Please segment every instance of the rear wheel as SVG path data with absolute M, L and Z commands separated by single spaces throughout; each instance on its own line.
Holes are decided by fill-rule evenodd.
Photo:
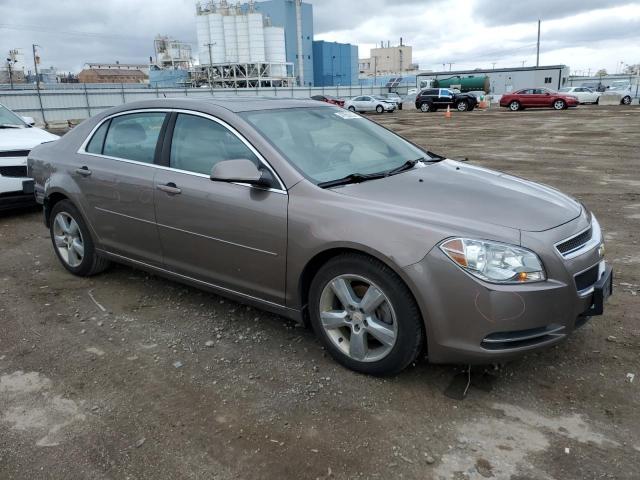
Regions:
M 622 98 L 621 103 L 621 104 L 626 105 L 630 105 L 632 102 L 632 100 L 630 96 L 626 96 Z
M 353 106 L 349 106 L 348 109 L 349 111 L 354 112 L 356 111 L 355 107 Z
M 397 373 L 414 361 L 422 348 L 423 338 L 423 327 L 421 315 L 413 296 L 399 277 L 385 265 L 375 259 L 357 254 L 344 254 L 331 260 L 321 268 L 312 282 L 309 297 L 309 311 L 314 330 L 334 359 L 348 368 L 367 374 L 382 375 Z
M 469 109 L 469 105 L 468 102 L 464 101 L 460 101 L 456 106 L 456 107 L 459 112 L 463 112 L 468 110 Z
M 433 111 L 433 109 L 430 103 L 426 102 L 421 104 L 420 109 L 421 111 L 426 113 L 427 112 Z
M 96 254 L 94 244 L 88 228 L 78 209 L 69 200 L 62 200 L 54 205 L 50 217 L 50 233 L 55 252 L 64 267 L 73 274 L 80 276 L 91 276 L 102 272 L 109 266 L 110 262 Z
M 512 111 L 517 111 L 521 109 L 521 105 L 520 102 L 513 100 L 515 101 L 510 102 L 509 105 L 509 109 Z
M 559 99 L 555 101 L 554 100 L 553 107 L 556 110 L 561 110 L 566 108 L 566 102 L 563 100 Z

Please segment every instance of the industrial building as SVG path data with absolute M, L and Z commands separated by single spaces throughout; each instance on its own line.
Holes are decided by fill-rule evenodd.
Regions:
M 0 84 L 10 84 L 8 85 L 24 83 L 26 80 L 24 57 L 19 49 L 10 49 L 4 62 L 0 66 Z
M 268 0 L 255 3 L 255 11 L 262 13 L 274 26 L 283 27 L 285 36 L 285 43 L 286 61 L 294 65 L 297 84 L 301 86 L 312 86 L 314 81 L 313 42 L 314 36 L 313 13 L 313 6 L 300 0 Z M 251 2 L 244 6 L 245 9 L 250 8 Z
M 244 5 L 230 5 L 224 0 L 217 2 L 211 2 L 205 5 L 198 4 L 196 18 L 200 65 L 210 85 L 217 88 L 243 88 L 281 86 L 288 86 L 293 84 L 294 69 L 292 64 L 287 62 L 286 53 L 285 31 L 283 27 L 272 25 L 270 19 L 256 10 L 254 1 Z
M 413 63 L 412 56 L 412 47 L 408 45 L 404 45 L 402 39 L 400 39 L 400 44 L 392 47 L 389 41 L 386 45 L 382 41 L 380 47 L 371 49 L 370 58 L 361 59 L 359 62 L 359 72 L 364 76 L 376 76 L 388 74 L 401 74 L 418 70 L 418 65 Z
M 174 39 L 170 37 L 158 35 L 154 41 L 155 65 L 160 68 L 171 69 L 183 69 L 187 70 L 191 68 L 193 61 L 191 44 Z
M 482 69 L 455 71 L 446 71 L 422 73 L 417 75 L 417 87 L 421 89 L 431 87 L 434 80 L 445 81 L 459 79 L 461 84 L 467 79 L 477 77 L 488 77 L 489 94 L 500 95 L 526 88 L 546 88 L 557 90 L 567 84 L 570 72 L 569 66 L 563 65 L 553 65 L 551 66 L 527 67 L 492 69 Z M 485 85 L 484 78 L 481 83 Z
M 90 63 L 86 64 L 84 69 L 78 74 L 78 79 L 80 83 L 145 83 L 149 80 L 146 72 L 150 69 L 148 65 L 134 64 L 121 64 L 117 62 L 115 63 Z
M 314 86 L 319 87 L 331 86 L 352 85 L 358 83 L 358 47 L 350 44 L 344 44 L 335 42 L 317 41 L 313 41 L 313 48 L 314 78 Z

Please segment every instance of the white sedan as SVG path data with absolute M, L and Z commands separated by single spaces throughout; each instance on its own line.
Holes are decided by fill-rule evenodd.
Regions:
M 580 104 L 589 103 L 598 104 L 601 93 L 586 87 L 564 87 L 559 90 L 559 92 L 577 97 Z
M 345 102 L 344 108 L 345 108 L 353 112 L 371 112 L 376 111 L 377 113 L 392 112 L 396 109 L 397 106 L 395 102 L 379 98 L 372 96 L 366 95 L 364 96 L 359 96 Z
M 33 126 L 33 119 L 19 116 L 0 104 L 0 210 L 35 204 L 34 189 L 34 184 L 32 179 L 28 177 L 27 166 L 27 157 L 31 149 L 40 144 L 58 139 L 59 137 Z

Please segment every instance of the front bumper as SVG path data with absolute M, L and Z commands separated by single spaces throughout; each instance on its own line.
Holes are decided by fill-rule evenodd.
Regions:
M 20 189 L 16 190 L 0 191 L 0 211 L 24 207 L 35 206 L 36 202 L 34 192 L 34 180 L 26 178 L 24 179 L 20 179 Z
M 404 269 L 413 285 L 425 322 L 429 360 L 434 363 L 486 364 L 514 359 L 526 353 L 552 346 L 560 342 L 592 317 L 603 313 L 605 301 L 612 292 L 612 270 L 600 256 L 597 248 L 570 262 L 565 262 L 558 257 L 551 269 L 546 266 L 549 279 L 543 282 L 518 285 L 489 284 L 473 277 L 454 264 L 439 248 L 435 248 L 420 262 Z M 588 265 L 597 268 L 598 278 L 588 291 L 577 292 L 576 277 Z

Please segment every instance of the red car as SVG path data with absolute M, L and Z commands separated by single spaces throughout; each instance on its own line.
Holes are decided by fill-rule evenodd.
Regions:
M 512 111 L 517 111 L 526 108 L 552 108 L 556 110 L 562 110 L 570 107 L 574 107 L 578 106 L 579 102 L 577 97 L 542 88 L 530 88 L 503 95 L 500 100 L 500 106 L 508 108 Z
M 344 107 L 345 103 L 345 101 L 337 98 L 326 95 L 316 95 L 311 97 L 311 99 L 328 103 L 342 107 Z

